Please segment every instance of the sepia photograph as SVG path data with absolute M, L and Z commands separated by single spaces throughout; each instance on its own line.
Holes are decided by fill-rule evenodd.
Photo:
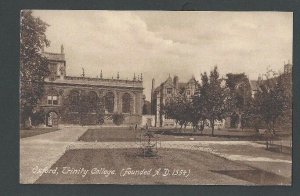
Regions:
M 128 11 L 91 10 L 20 10 L 20 24 L 19 123 L 20 147 L 19 184 L 113 184 L 136 185 L 228 185 L 261 186 L 269 185 L 292 186 L 292 132 L 293 94 L 292 90 L 293 56 L 293 13 L 274 11 Z

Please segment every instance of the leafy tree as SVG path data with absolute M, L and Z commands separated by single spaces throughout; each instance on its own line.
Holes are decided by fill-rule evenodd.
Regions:
M 42 50 L 45 46 L 49 46 L 50 42 L 47 39 L 45 33 L 48 25 L 40 19 L 32 16 L 32 11 L 25 10 L 21 12 L 20 25 L 20 105 L 21 121 L 22 125 L 26 128 L 31 127 L 30 123 L 24 123 L 26 122 L 30 122 L 33 110 L 36 106 L 43 94 L 44 90 L 43 86 L 44 78 L 48 76 L 49 72 L 46 58 L 42 57 Z
M 198 88 L 195 93 L 192 100 L 192 110 L 191 110 L 193 114 L 192 115 L 192 122 L 194 129 L 198 129 L 202 132 L 204 130 L 205 122 L 207 118 L 206 110 L 203 108 L 205 107 L 204 105 L 205 103 L 203 98 L 205 98 L 203 95 L 202 97 L 200 93 L 202 86 L 199 85 Z
M 264 121 L 268 129 L 268 130 L 272 130 L 275 135 L 275 125 L 279 117 L 283 115 L 286 110 L 290 107 L 291 101 L 291 97 L 286 93 L 287 85 L 285 75 L 283 74 L 278 75 L 278 74 L 272 71 L 268 71 L 265 75 L 266 79 L 261 81 L 259 85 L 260 89 L 256 95 L 254 101 L 254 106 L 255 108 L 254 113 Z
M 243 73 L 239 74 L 235 74 L 229 73 L 225 76 L 227 76 L 226 81 L 226 85 L 230 91 L 230 95 L 232 98 L 233 103 L 232 104 L 233 107 L 231 108 L 232 112 L 232 126 L 236 127 L 236 126 L 238 122 L 238 128 L 241 124 L 242 118 L 244 112 L 249 106 L 249 102 L 251 99 L 251 89 L 249 80 L 245 74 Z
M 123 123 L 124 119 L 125 118 L 123 114 L 119 113 L 115 113 L 112 115 L 113 123 L 117 125 L 121 125 Z
M 37 126 L 44 123 L 45 119 L 45 114 L 46 114 L 44 110 L 40 109 L 42 110 L 34 111 L 33 112 L 31 116 L 32 120 L 32 122 L 31 120 L 33 126 Z
M 227 115 L 229 110 L 231 106 L 232 101 L 229 95 L 229 93 L 228 89 L 222 86 L 217 67 L 215 67 L 210 73 L 209 78 L 208 76 L 206 72 L 205 73 L 201 75 L 202 85 L 200 89 L 201 105 L 203 107 L 199 107 L 205 115 L 205 117 L 209 120 L 211 128 L 212 128 L 212 136 L 214 136 L 214 129 L 215 121 L 217 120 L 221 120 Z
M 185 96 L 180 95 L 182 94 L 178 94 L 166 100 L 166 103 L 163 107 L 163 111 L 164 115 L 168 118 L 174 119 L 177 122 L 175 123 L 180 125 L 180 131 L 184 125 L 185 128 L 190 121 L 191 123 L 191 117 L 192 113 L 191 112 L 192 106 L 191 101 Z

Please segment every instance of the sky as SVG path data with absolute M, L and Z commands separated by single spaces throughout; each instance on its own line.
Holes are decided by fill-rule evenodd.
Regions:
M 246 73 L 250 79 L 256 79 L 260 73 L 264 73 L 269 69 L 281 71 L 285 62 L 292 61 L 293 23 L 293 14 L 289 12 L 207 12 L 195 11 L 191 12 L 167 11 L 89 11 L 79 10 L 75 11 L 53 10 L 34 10 L 33 15 L 40 18 L 51 26 L 47 27 L 46 35 L 52 44 L 44 51 L 60 53 L 60 44 L 64 45 L 67 68 L 67 75 L 78 76 L 82 74 L 82 68 L 84 68 L 86 76 L 93 77 L 99 76 L 102 69 L 104 78 L 116 78 L 118 71 L 121 79 L 132 79 L 134 74 L 143 74 L 144 93 L 147 100 L 150 100 L 151 84 L 152 78 L 155 78 L 155 87 L 165 80 L 170 76 L 178 75 L 180 82 L 186 82 L 193 76 L 200 81 L 201 73 L 208 72 L 217 66 L 220 74 L 224 76 L 228 73 Z

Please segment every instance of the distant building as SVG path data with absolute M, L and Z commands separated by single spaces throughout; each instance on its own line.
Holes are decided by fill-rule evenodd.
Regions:
M 131 80 L 125 80 L 119 79 L 119 75 L 114 79 L 104 79 L 101 71 L 100 77 L 93 78 L 84 76 L 84 72 L 81 77 L 75 76 L 68 76 L 66 73 L 66 63 L 63 45 L 61 48 L 61 53 L 52 53 L 44 52 L 43 55 L 48 59 L 50 73 L 49 77 L 45 79 L 45 93 L 39 104 L 39 108 L 45 111 L 45 123 L 47 126 L 51 126 L 56 123 L 69 124 L 77 124 L 94 125 L 106 123 L 107 124 L 112 123 L 112 115 L 115 113 L 122 113 L 125 117 L 124 124 L 140 124 L 142 119 L 143 95 L 143 81 L 142 77 L 135 77 Z M 87 97 L 88 107 L 86 108 L 82 108 L 82 102 L 83 97 Z M 102 107 L 103 111 L 102 114 L 99 114 L 99 107 Z
M 258 82 L 257 80 L 250 80 L 249 83 L 250 81 L 251 93 L 251 97 L 254 98 L 255 94 L 259 91 Z
M 166 81 L 165 81 L 155 88 L 155 81 L 153 78 L 152 83 L 151 100 L 152 108 L 151 106 L 152 114 L 156 116 L 155 117 L 155 123 L 154 123 L 156 127 L 170 126 L 174 126 L 174 122 L 175 123 L 173 119 L 166 119 L 161 110 L 161 106 L 165 104 L 167 99 L 179 93 L 186 96 L 187 98 L 191 98 L 194 94 L 199 84 L 195 79 L 193 76 L 188 82 L 182 83 L 184 82 L 179 82 L 179 80 L 178 76 L 174 76 L 173 80 L 170 75 Z
M 276 84 L 277 76 L 276 77 L 268 78 L 267 80 L 262 78 L 261 74 L 260 73 L 257 80 L 250 80 L 250 84 L 252 95 L 253 98 L 254 96 L 257 92 L 261 90 L 259 86 L 262 82 L 262 84 L 267 81 L 272 82 L 270 83 L 274 85 Z M 283 65 L 284 69 L 283 75 L 284 74 L 288 74 L 286 75 L 292 74 L 292 64 L 288 63 Z

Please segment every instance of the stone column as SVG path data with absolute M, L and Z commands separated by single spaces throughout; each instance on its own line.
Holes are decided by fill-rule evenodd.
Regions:
M 139 92 L 137 93 L 136 94 L 135 99 L 136 97 L 135 102 L 136 103 L 135 106 L 136 107 L 135 110 L 136 114 L 139 114 L 140 115 L 142 110 L 141 109 L 142 105 L 141 107 L 142 102 L 141 104 L 142 100 L 141 102 L 142 96 L 143 95 Z
M 136 114 L 136 96 L 134 92 L 131 96 L 132 96 L 132 104 L 131 102 L 133 110 L 132 113 L 135 114 Z
M 122 99 L 123 93 L 119 92 L 117 93 L 118 95 L 118 106 L 117 106 L 118 108 L 118 112 L 121 113 L 122 113 Z
M 113 109 L 114 113 L 118 112 L 118 94 L 115 90 L 114 93 L 114 111 Z

